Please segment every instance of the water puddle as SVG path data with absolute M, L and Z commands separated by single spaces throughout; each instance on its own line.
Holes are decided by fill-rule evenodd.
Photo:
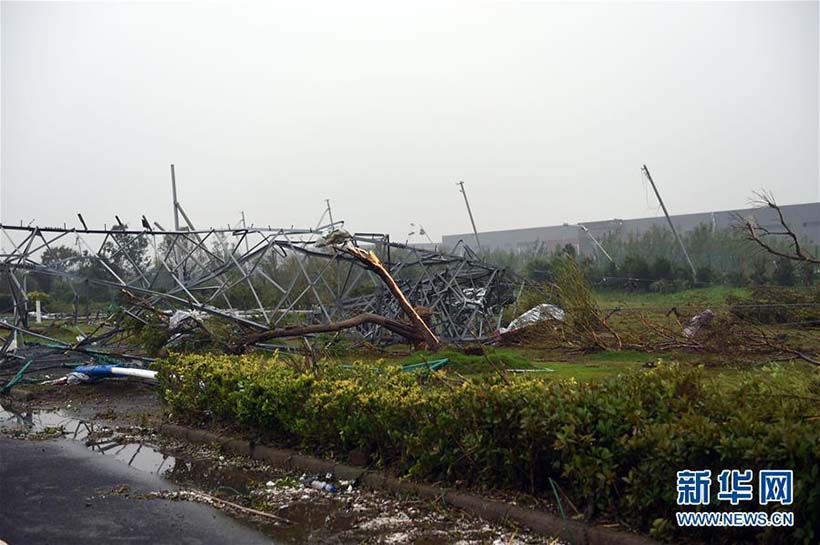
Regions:
M 0 411 L 0 430 L 6 434 L 23 438 L 41 438 L 60 437 L 83 442 L 89 450 L 112 457 L 140 471 L 160 475 L 172 469 L 176 462 L 175 457 L 162 452 L 159 447 L 143 440 L 132 440 L 133 433 L 143 431 L 138 429 L 118 429 L 68 416 L 63 410 L 51 411 L 26 411 L 18 412 L 10 406 L 1 406 Z
M 427 545 L 495 543 L 502 544 L 557 543 L 520 532 L 487 524 L 480 519 L 419 501 L 399 500 L 376 492 L 360 490 L 352 483 L 339 483 L 340 492 L 330 493 L 305 486 L 297 475 L 245 458 L 228 456 L 207 446 L 165 442 L 149 429 L 137 427 L 113 427 L 77 418 L 61 410 L 51 411 L 30 410 L 19 412 L 11 405 L 1 405 L 0 410 L 0 434 L 24 439 L 60 438 L 82 442 L 93 455 L 110 456 L 140 471 L 158 475 L 181 490 L 160 492 L 151 497 L 163 497 L 177 495 L 177 499 L 191 499 L 183 495 L 189 490 L 194 496 L 201 491 L 215 500 L 203 502 L 222 509 L 272 538 L 275 543 L 301 544 L 418 543 Z M 236 509 L 225 508 L 221 501 L 266 512 L 285 519 L 289 522 L 272 522 Z

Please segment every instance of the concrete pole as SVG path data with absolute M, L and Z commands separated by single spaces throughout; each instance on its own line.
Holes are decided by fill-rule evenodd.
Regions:
M 328 215 L 331 225 L 334 223 L 330 201 L 330 199 L 325 199 L 327 210 Z
M 696 281 L 696 271 L 683 242 L 676 230 L 665 205 L 653 180 L 646 165 L 642 165 L 642 171 L 649 181 L 661 206 L 672 232 L 676 239 L 691 270 L 693 281 Z
M 241 218 L 243 229 L 247 229 L 245 215 L 244 211 L 241 211 Z M 250 251 L 249 250 L 248 236 L 246 231 L 245 235 L 245 239 L 246 253 Z
M 471 223 L 475 238 L 477 247 L 480 253 L 482 250 L 476 226 L 465 189 L 464 188 L 464 181 L 460 181 L 456 184 L 460 186 L 460 190 L 463 195 L 466 206 Z
M 601 250 L 606 257 L 610 262 L 614 263 L 613 259 L 610 255 L 603 247 L 599 242 L 591 233 L 585 225 L 579 223 L 578 226 L 586 233 L 596 246 L 597 248 Z M 580 247 L 579 249 L 579 255 L 580 253 Z
M 179 205 L 177 196 L 177 192 L 175 176 L 175 171 L 174 164 L 171 164 L 170 167 L 171 171 L 172 191 L 173 201 L 174 223 L 174 228 L 177 233 L 180 229 L 179 216 Z

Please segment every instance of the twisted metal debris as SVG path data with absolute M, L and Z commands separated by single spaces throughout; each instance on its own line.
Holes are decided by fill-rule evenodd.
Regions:
M 2 346 L 3 353 L 27 326 L 32 308 L 26 288 L 29 275 L 41 275 L 64 279 L 77 294 L 78 286 L 91 284 L 115 289 L 127 295 L 117 319 L 125 316 L 146 321 L 148 313 L 186 312 L 195 317 L 216 316 L 254 334 L 294 325 L 331 324 L 368 312 L 398 322 L 405 317 L 401 304 L 366 261 L 356 256 L 360 248 L 368 249 L 394 280 L 408 301 L 424 315 L 431 331 L 445 341 L 466 341 L 485 337 L 499 327 L 504 306 L 513 303 L 514 285 L 522 283 L 508 272 L 481 261 L 466 245 L 460 248 L 460 255 L 442 253 L 391 242 L 388 235 L 367 232 L 346 235 L 341 243 L 357 251 L 340 251 L 338 222 L 314 229 L 243 228 L 198 230 L 193 227 L 170 231 L 152 228 L 143 217 L 143 230 L 131 230 L 121 224 L 111 229 L 82 229 L 28 226 L 0 226 L 7 248 L 0 255 L 0 274 L 6 279 L 13 301 L 12 320 L 3 322 L 10 332 Z M 355 339 L 382 343 L 396 340 L 396 335 L 378 324 L 366 322 L 347 331 Z M 40 259 L 46 250 L 69 243 L 80 251 L 63 261 L 44 263 Z M 78 345 L 103 344 L 112 336 L 110 332 L 78 341 Z M 136 248 L 147 248 L 146 256 L 132 250 Z

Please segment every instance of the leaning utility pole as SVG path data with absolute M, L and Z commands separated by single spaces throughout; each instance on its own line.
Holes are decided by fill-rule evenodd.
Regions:
M 244 211 L 241 211 L 241 220 L 243 229 L 247 229 L 245 215 Z M 249 252 L 249 246 L 247 232 L 244 237 L 245 239 L 246 253 Z
M 592 234 L 586 226 L 581 223 L 576 224 L 586 233 L 596 246 L 599 250 L 600 249 L 609 261 L 614 264 L 615 263 L 613 259 L 596 238 Z
M 325 199 L 326 205 L 326 209 L 331 225 L 334 223 L 330 201 L 330 199 Z
M 177 233 L 180 231 L 179 216 L 179 204 L 178 202 L 176 185 L 174 164 L 170 164 L 171 172 L 172 189 L 173 201 L 174 223 L 174 229 Z
M 691 270 L 693 281 L 696 281 L 696 271 L 683 242 L 676 230 L 666 208 L 666 207 L 652 178 L 646 165 L 642 165 L 642 171 L 649 181 L 663 210 L 664 213 L 672 232 L 680 246 L 683 254 Z
M 460 186 L 460 190 L 463 195 L 466 206 L 472 226 L 478 250 L 482 253 L 482 250 L 476 226 L 470 206 L 466 192 L 464 188 L 464 183 L 465 182 L 461 181 L 456 184 Z
M 175 174 L 174 165 L 171 163 L 171 174 L 174 212 L 174 225 L 176 233 L 180 231 L 180 226 L 179 219 L 180 213 L 185 221 L 188 231 L 193 232 L 195 238 L 200 239 L 200 236 L 184 209 L 179 202 L 177 196 Z

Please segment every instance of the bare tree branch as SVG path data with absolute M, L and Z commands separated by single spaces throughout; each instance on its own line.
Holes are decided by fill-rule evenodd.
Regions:
M 780 224 L 784 230 L 774 232 L 757 224 L 754 217 L 743 218 L 743 226 L 747 233 L 747 239 L 753 241 L 771 254 L 788 259 L 816 264 L 820 264 L 820 259 L 807 252 L 800 244 L 799 239 L 786 222 L 781 208 L 776 203 L 772 194 L 764 191 L 755 193 L 754 203 L 775 210 L 778 216 Z M 785 237 L 793 248 L 791 252 L 778 249 L 773 245 L 773 241 L 779 240 L 775 237 Z

